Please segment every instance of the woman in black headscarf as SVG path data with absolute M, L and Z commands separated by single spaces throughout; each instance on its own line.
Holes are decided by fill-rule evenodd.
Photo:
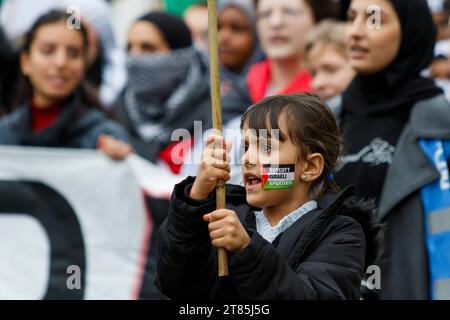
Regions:
M 135 149 L 142 156 L 151 161 L 169 166 L 173 173 L 179 173 L 184 157 L 178 153 L 175 160 L 172 156 L 172 150 L 181 146 L 177 141 L 172 141 L 172 133 L 177 129 L 183 129 L 193 136 L 194 132 L 194 122 L 210 119 L 209 72 L 200 54 L 192 44 L 191 34 L 186 24 L 179 18 L 167 13 L 156 11 L 144 15 L 137 20 L 130 29 L 128 36 L 128 46 L 127 69 L 129 81 L 123 96 L 123 105 L 119 107 L 116 113 L 133 136 Z M 188 144 L 179 149 L 188 150 L 191 142 L 185 139 Z
M 434 181 L 439 179 L 439 174 L 435 167 L 426 157 L 419 144 L 420 139 L 450 139 L 450 107 L 433 81 L 422 77 L 420 72 L 432 62 L 435 34 L 435 30 L 426 0 L 352 0 L 348 13 L 348 25 L 347 38 L 351 64 L 358 74 L 343 96 L 343 108 L 340 116 L 341 126 L 345 141 L 345 154 L 342 158 L 340 169 L 335 175 L 339 185 L 356 184 L 358 196 L 373 198 L 377 202 L 380 219 L 387 224 L 386 239 L 386 251 L 381 263 L 382 289 L 380 293 L 381 298 L 426 299 L 432 297 L 427 248 L 427 237 L 424 232 L 425 216 L 421 199 L 421 190 Z

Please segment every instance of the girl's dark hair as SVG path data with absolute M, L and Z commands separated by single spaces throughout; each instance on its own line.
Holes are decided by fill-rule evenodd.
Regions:
M 66 23 L 72 19 L 72 16 L 64 11 L 60 10 L 51 10 L 37 19 L 30 29 L 24 36 L 21 51 L 22 52 L 29 54 L 31 49 L 32 44 L 35 39 L 38 30 L 45 25 L 57 23 Z M 82 101 L 88 106 L 94 106 L 103 109 L 100 102 L 95 93 L 95 89 L 89 84 L 85 82 L 81 82 L 79 90 L 80 89 Z M 14 105 L 18 106 L 32 96 L 32 86 L 28 78 L 23 75 L 18 87 L 18 99 Z M 82 34 L 85 55 L 87 53 L 88 43 L 88 36 L 86 28 L 81 21 L 78 28 L 78 26 L 74 29 Z
M 304 0 L 307 5 L 311 8 L 314 16 L 315 22 L 317 23 L 325 19 L 338 19 L 340 11 L 339 4 L 334 0 Z M 256 10 L 260 1 L 260 0 L 254 0 Z
M 324 159 L 324 167 L 322 175 L 313 183 L 311 190 L 311 197 L 315 199 L 319 198 L 328 187 L 338 192 L 339 188 L 332 177 L 333 172 L 342 150 L 342 142 L 338 126 L 334 117 L 331 111 L 328 107 L 318 96 L 307 94 L 294 94 L 292 95 L 282 95 L 269 97 L 264 99 L 250 107 L 241 118 L 241 131 L 246 124 L 249 129 L 255 130 L 258 135 L 261 129 L 269 130 L 279 129 L 279 137 L 282 142 L 287 140 L 288 136 L 295 145 L 299 147 L 299 159 L 306 159 L 307 155 L 313 153 L 320 153 Z M 279 123 L 281 115 L 285 115 L 287 132 L 281 132 Z

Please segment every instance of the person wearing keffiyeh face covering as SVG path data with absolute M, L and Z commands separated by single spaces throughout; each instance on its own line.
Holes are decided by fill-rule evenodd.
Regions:
M 137 152 L 149 160 L 155 162 L 161 162 L 167 164 L 174 173 L 178 173 L 180 168 L 179 164 L 172 161 L 171 152 L 177 143 L 171 142 L 171 134 L 176 129 L 187 129 L 193 136 L 194 121 L 202 121 L 210 117 L 209 76 L 207 67 L 204 63 L 199 52 L 193 47 L 190 31 L 184 22 L 176 16 L 161 12 L 152 12 L 139 18 L 130 30 L 128 40 L 128 48 L 127 67 L 129 82 L 123 97 L 123 105 L 119 111 L 119 117 L 126 121 L 129 128 L 137 140 L 135 144 Z

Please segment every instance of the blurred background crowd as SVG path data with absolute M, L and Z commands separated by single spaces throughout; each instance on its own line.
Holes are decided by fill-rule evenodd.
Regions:
M 203 121 L 203 131 L 211 127 L 209 100 L 208 21 L 206 1 L 188 0 L 69 0 L 65 1 L 47 0 L 34 3 L 26 0 L 2 0 L 0 18 L 0 61 L 1 65 L 0 84 L 0 115 L 8 114 L 31 95 L 20 59 L 27 33 L 38 18 L 50 11 L 78 7 L 87 38 L 86 59 L 80 67 L 84 72 L 65 95 L 70 95 L 82 85 L 84 94 L 89 96 L 89 103 L 125 128 L 126 132 L 118 134 L 116 138 L 129 142 L 140 155 L 151 161 L 166 163 L 173 173 L 180 173 L 182 168 L 171 160 L 170 154 L 174 146 L 169 136 L 175 128 L 186 128 L 193 134 L 193 120 Z M 307 1 L 298 5 L 299 11 L 285 11 L 281 39 L 273 39 L 274 30 L 280 27 L 264 23 L 251 0 L 220 0 L 219 5 L 219 38 L 224 125 L 236 127 L 233 123 L 249 105 L 268 95 L 280 93 L 312 92 L 327 100 L 331 108 L 341 106 L 342 94 L 356 74 L 350 63 L 346 46 L 346 23 L 349 0 Z M 450 99 L 450 64 L 447 59 L 450 51 L 449 2 L 441 0 L 428 0 L 437 32 L 433 61 L 422 71 L 425 76 L 433 78 Z M 196 169 L 188 168 L 184 173 L 193 173 Z

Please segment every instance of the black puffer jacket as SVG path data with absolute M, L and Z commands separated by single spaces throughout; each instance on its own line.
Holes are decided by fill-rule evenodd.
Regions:
M 263 239 L 256 231 L 254 210 L 246 202 L 245 189 L 239 186 L 227 185 L 227 208 L 235 211 L 251 237 L 251 243 L 242 251 L 229 255 L 229 277 L 220 279 L 217 275 L 217 254 L 210 241 L 207 223 L 202 220 L 202 215 L 215 210 L 215 200 L 212 195 L 204 202 L 194 201 L 187 196 L 194 179 L 190 177 L 176 186 L 172 196 L 168 217 L 160 229 L 160 239 L 157 286 L 171 299 L 300 299 L 360 299 L 360 283 L 366 266 L 372 264 L 377 255 L 379 228 L 373 221 L 372 207 L 366 203 L 355 201 L 350 195 L 354 192 L 350 187 L 340 193 L 329 191 L 318 201 L 318 208 L 303 216 L 276 239 L 272 244 Z

